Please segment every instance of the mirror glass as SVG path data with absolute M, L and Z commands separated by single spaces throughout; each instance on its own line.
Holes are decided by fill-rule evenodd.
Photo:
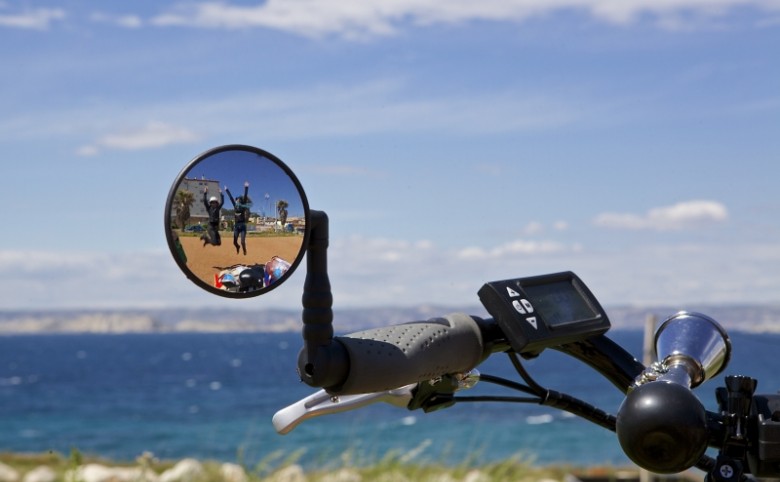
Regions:
M 171 187 L 165 209 L 165 228 L 168 245 L 177 264 L 194 283 L 210 292 L 228 297 L 242 298 L 255 296 L 273 289 L 289 277 L 301 261 L 307 244 L 309 231 L 309 209 L 305 193 L 293 172 L 280 160 L 268 152 L 251 146 L 229 145 L 209 150 L 195 158 L 183 169 Z

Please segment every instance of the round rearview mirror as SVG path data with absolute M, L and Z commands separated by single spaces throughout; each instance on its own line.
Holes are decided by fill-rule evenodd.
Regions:
M 280 159 L 258 148 L 241 145 L 228 145 L 209 150 L 196 157 L 182 170 L 171 187 L 165 209 L 165 231 L 168 244 L 175 261 L 189 279 L 205 290 L 225 297 L 242 298 L 260 295 L 273 289 L 289 277 L 301 261 L 308 242 L 310 221 L 307 198 L 296 176 Z

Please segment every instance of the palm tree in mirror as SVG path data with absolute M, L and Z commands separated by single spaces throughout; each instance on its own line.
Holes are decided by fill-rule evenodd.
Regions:
M 174 204 L 175 216 L 177 224 L 177 228 L 183 230 L 187 227 L 187 223 L 191 216 L 191 209 L 195 199 L 192 192 L 185 190 L 177 190 L 174 200 Z
M 288 213 L 287 209 L 289 205 L 288 201 L 282 200 L 277 201 L 277 207 L 278 219 L 283 230 L 285 226 L 287 219 Z

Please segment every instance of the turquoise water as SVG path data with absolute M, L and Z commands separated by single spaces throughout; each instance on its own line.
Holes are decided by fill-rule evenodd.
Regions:
M 66 454 L 75 447 L 83 453 L 130 461 L 146 450 L 163 459 L 193 457 L 250 463 L 296 452 L 305 465 L 339 464 L 344 460 L 369 463 L 391 452 L 416 460 L 442 461 L 446 463 L 495 461 L 518 454 L 542 464 L 561 462 L 580 465 L 628 463 L 613 434 L 572 416 L 542 406 L 499 403 L 462 404 L 431 414 L 378 404 L 360 410 L 309 420 L 284 437 L 275 433 L 270 421 L 275 411 L 314 391 L 298 381 L 294 368 L 300 342 L 297 333 L 280 334 L 57 335 L 0 337 L 0 451 L 42 452 L 52 450 Z M 580 397 L 614 414 L 622 399 L 621 394 L 592 370 L 558 353 L 549 350 L 526 366 L 542 385 Z M 777 352 L 780 336 L 732 333 L 734 352 L 731 366 L 724 374 L 745 374 L 760 378 L 759 393 L 775 393 L 780 386 Z M 497 354 L 480 367 L 481 372 L 516 379 L 505 356 Z M 641 332 L 612 332 L 609 336 L 633 353 L 640 354 Z M 696 390 L 707 407 L 714 408 L 714 388 L 723 382 L 721 377 Z M 482 382 L 468 394 L 515 394 Z

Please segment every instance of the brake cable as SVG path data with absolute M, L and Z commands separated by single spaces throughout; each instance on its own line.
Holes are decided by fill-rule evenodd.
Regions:
M 533 395 L 535 397 L 487 396 L 456 396 L 451 398 L 453 402 L 498 402 L 531 403 L 548 406 L 569 412 L 613 432 L 616 430 L 616 417 L 584 401 L 572 396 L 543 387 L 536 382 L 526 370 L 515 352 L 507 352 L 514 368 L 527 385 L 487 374 L 480 374 L 480 380 Z

